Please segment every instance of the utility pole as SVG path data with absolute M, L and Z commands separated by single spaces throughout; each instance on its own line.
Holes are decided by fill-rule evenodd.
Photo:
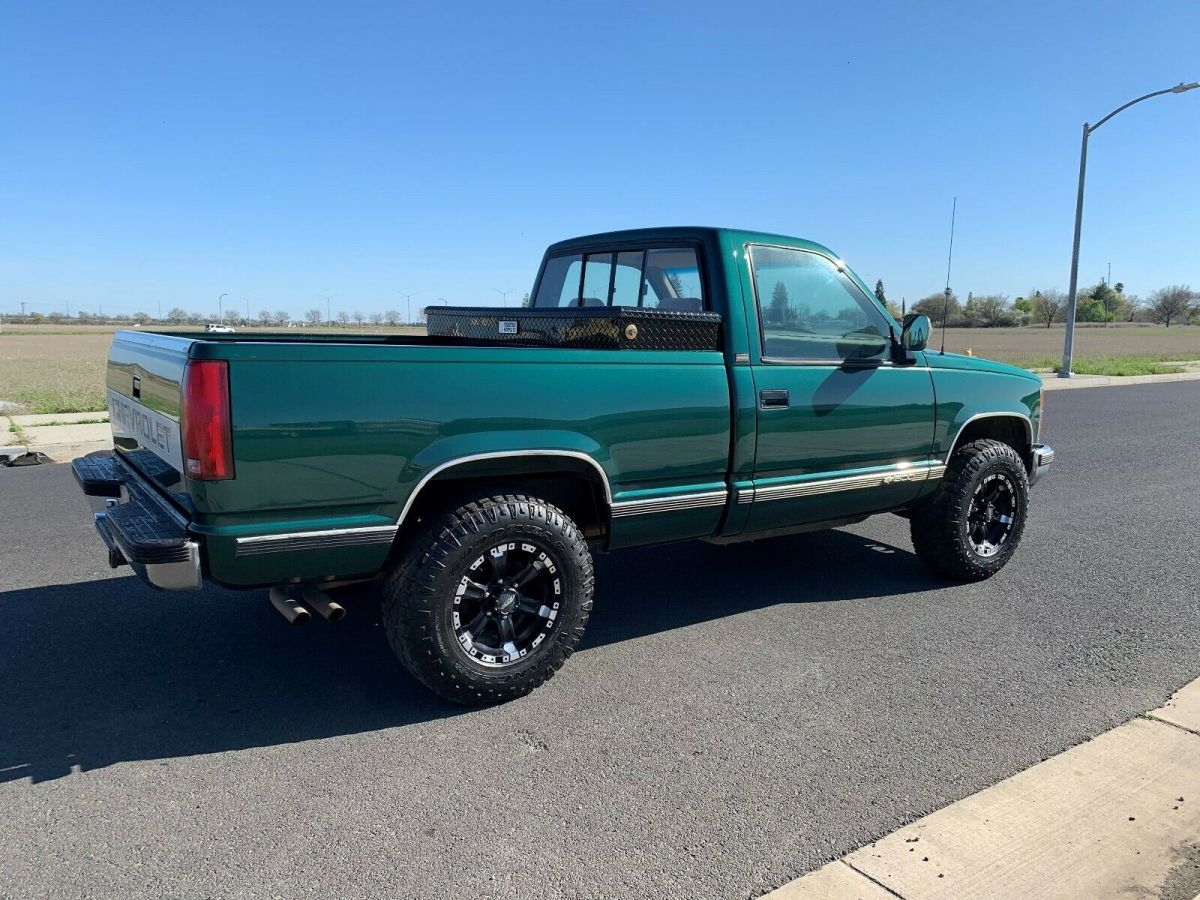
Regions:
M 411 298 L 422 292 L 412 292 L 398 291 L 399 294 L 406 297 L 406 324 L 412 325 L 411 304 Z
M 318 295 L 327 301 L 327 318 L 326 320 L 328 324 L 332 324 L 333 320 L 331 312 L 331 300 L 337 297 L 339 295 Z

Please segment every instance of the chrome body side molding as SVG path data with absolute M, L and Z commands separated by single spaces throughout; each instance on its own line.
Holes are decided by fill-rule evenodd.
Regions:
M 659 498 L 653 498 L 613 502 L 612 507 L 612 517 L 614 518 L 710 507 L 726 505 L 728 497 L 728 490 L 717 490 L 692 494 L 688 494 Z
M 293 552 L 391 543 L 399 529 L 397 525 L 389 525 L 253 536 L 237 538 L 235 542 L 235 557 L 246 557 L 281 552 Z
M 808 480 L 758 487 L 739 492 L 738 502 L 742 503 L 803 498 L 846 491 L 875 488 L 910 482 L 923 482 L 929 479 L 938 479 L 944 474 L 946 466 L 939 462 L 895 466 L 879 471 L 849 476 L 838 476 L 814 478 Z

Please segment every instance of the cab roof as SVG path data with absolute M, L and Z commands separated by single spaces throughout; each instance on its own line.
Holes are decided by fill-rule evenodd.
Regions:
M 598 246 L 654 242 L 659 243 L 674 240 L 698 240 L 704 242 L 718 242 L 722 235 L 727 235 L 735 245 L 750 243 L 762 243 L 815 251 L 836 259 L 837 255 L 827 247 L 808 240 L 784 235 L 746 230 L 705 226 L 670 226 L 648 228 L 619 230 L 575 237 L 553 243 L 546 252 L 553 255 L 569 251 L 587 249 Z

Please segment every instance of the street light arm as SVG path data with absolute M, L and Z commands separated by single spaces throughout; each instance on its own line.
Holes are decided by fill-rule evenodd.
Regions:
M 1200 82 L 1188 84 L 1180 83 L 1179 85 L 1149 93 L 1128 102 L 1117 108 L 1093 125 L 1088 126 L 1088 134 L 1092 133 L 1116 115 L 1128 108 L 1147 99 L 1169 93 L 1181 93 L 1185 91 L 1200 87 Z

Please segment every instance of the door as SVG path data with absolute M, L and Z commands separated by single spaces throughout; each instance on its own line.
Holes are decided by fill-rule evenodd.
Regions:
M 867 514 L 901 506 L 915 497 L 925 479 L 941 472 L 931 457 L 935 409 L 932 381 L 922 353 L 916 365 L 903 366 L 892 363 L 889 329 L 893 324 L 874 298 L 861 289 L 840 264 L 819 253 L 802 249 L 754 245 L 747 248 L 759 324 L 760 352 L 752 367 L 758 404 L 758 436 L 752 491 L 739 492 L 739 501 L 752 503 L 745 531 L 759 531 Z

